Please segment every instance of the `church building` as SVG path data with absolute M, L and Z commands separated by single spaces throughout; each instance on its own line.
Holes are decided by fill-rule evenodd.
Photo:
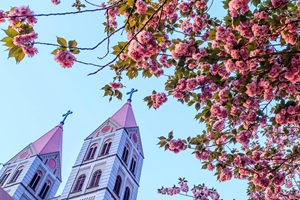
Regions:
M 0 200 L 103 200 L 136 200 L 139 186 L 143 160 L 144 158 L 139 130 L 134 115 L 131 104 L 132 93 L 136 91 L 132 89 L 129 93 L 130 97 L 124 105 L 114 114 L 103 123 L 93 132 L 86 137 L 70 174 L 63 189 L 62 194 L 55 196 L 62 180 L 61 174 L 62 158 L 62 146 L 63 126 L 67 116 L 73 112 L 69 111 L 64 115 L 63 121 L 32 143 L 27 146 L 11 159 L 5 163 L 0 171 Z M 65 151 L 72 151 L 70 148 Z

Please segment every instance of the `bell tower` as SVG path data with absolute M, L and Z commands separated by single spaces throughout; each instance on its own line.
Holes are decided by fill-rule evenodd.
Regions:
M 14 200 L 42 200 L 52 198 L 56 193 L 61 182 L 62 142 L 63 127 L 66 117 L 73 112 L 69 111 L 64 115 L 64 119 L 56 126 L 34 142 L 27 146 L 5 164 L 0 171 L 0 185 Z
M 126 103 L 113 115 L 104 122 L 93 132 L 85 139 L 82 147 L 61 195 L 57 200 L 78 200 L 82 199 L 89 200 L 136 200 L 144 156 L 143 153 L 139 129 L 136 123 L 131 103 L 132 94 L 137 91 L 133 89 L 126 94 L 130 95 Z

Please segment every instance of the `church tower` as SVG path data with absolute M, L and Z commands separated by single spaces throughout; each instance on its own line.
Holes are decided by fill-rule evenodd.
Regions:
M 136 200 L 143 161 L 144 158 L 143 153 L 139 130 L 134 115 L 131 104 L 132 93 L 138 91 L 133 89 L 128 93 L 130 97 L 126 103 L 113 115 L 103 123 L 85 139 L 76 161 L 62 193 L 61 196 L 54 199 L 63 200 Z
M 6 163 L 0 171 L 0 187 L 4 190 L 15 200 L 45 200 L 54 197 L 58 189 L 61 182 L 62 143 L 63 125 L 66 117 L 73 112 L 68 111 L 64 116 L 63 121 L 34 142 L 27 146 L 21 151 Z

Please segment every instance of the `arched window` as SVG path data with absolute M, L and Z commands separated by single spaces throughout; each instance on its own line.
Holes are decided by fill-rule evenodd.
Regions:
M 129 187 L 126 187 L 124 195 L 123 200 L 129 200 L 130 196 L 130 191 Z
M 31 187 L 34 191 L 36 188 L 36 187 L 38 184 L 42 176 L 42 172 L 39 170 L 38 170 L 33 177 L 29 185 L 29 187 Z
M 95 187 L 97 187 L 99 184 L 100 179 L 102 172 L 101 170 L 96 170 L 98 171 L 95 171 L 92 177 L 92 179 L 89 186 L 90 188 Z
M 48 192 L 50 188 L 51 183 L 48 179 L 44 184 L 39 194 L 39 196 L 41 199 L 45 199 L 47 194 L 48 194 Z
M 113 190 L 119 197 L 120 188 L 121 190 L 122 179 L 120 175 L 118 175 L 116 179 L 116 181 L 114 186 L 114 190 Z
M 96 143 L 92 145 L 91 146 L 89 150 L 85 160 L 93 159 L 96 151 L 97 150 L 97 146 L 98 146 Z
M 132 173 L 133 175 L 135 173 L 136 163 L 136 158 L 134 157 L 133 156 L 131 162 L 130 166 L 130 170 Z
M 79 176 L 76 182 L 75 186 L 73 190 L 73 192 L 77 192 L 82 190 L 83 185 L 86 178 L 86 176 L 87 175 L 83 174 Z
M 111 146 L 112 140 L 110 139 L 105 142 L 100 155 L 104 155 L 108 154 Z
M 122 160 L 127 164 L 127 160 L 129 152 L 129 148 L 128 145 L 125 145 L 122 156 Z
M 11 180 L 10 179 L 10 183 L 12 183 L 16 181 L 21 173 L 24 167 L 25 166 L 21 166 L 21 168 L 20 166 L 14 174 Z
M 8 170 L 0 180 L 0 185 L 2 186 L 6 181 L 10 175 L 12 170 Z

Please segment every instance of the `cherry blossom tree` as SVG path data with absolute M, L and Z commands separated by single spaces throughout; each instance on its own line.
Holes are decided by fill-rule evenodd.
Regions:
M 144 99 L 149 107 L 158 108 L 167 102 L 167 97 L 176 99 L 180 102 L 189 106 L 194 106 L 198 113 L 195 118 L 206 125 L 206 129 L 200 134 L 182 139 L 174 139 L 173 132 L 159 138 L 158 146 L 175 153 L 185 150 L 189 151 L 203 163 L 202 169 L 213 171 L 220 182 L 229 181 L 233 179 L 248 179 L 247 196 L 251 199 L 257 200 L 268 199 L 300 199 L 299 172 L 300 156 L 299 137 L 300 107 L 300 46 L 299 33 L 300 1 L 294 0 L 225 0 L 222 4 L 227 13 L 221 18 L 211 17 L 211 4 L 222 3 L 205 0 L 112 0 L 98 5 L 85 0 L 85 5 L 79 0 L 72 5 L 77 11 L 66 13 L 53 13 L 46 16 L 98 11 L 104 13 L 106 17 L 104 24 L 107 35 L 95 46 L 91 48 L 78 47 L 76 40 L 67 41 L 63 38 L 57 36 L 57 44 L 37 42 L 38 34 L 33 30 L 38 17 L 46 14 L 34 14 L 28 6 L 15 7 L 7 11 L 0 11 L 0 23 L 9 23 L 8 28 L 4 30 L 6 36 L 1 40 L 8 49 L 8 56 L 15 58 L 18 63 L 26 56 L 33 57 L 37 52 L 37 45 L 48 45 L 53 46 L 54 59 L 64 68 L 70 68 L 74 63 L 97 66 L 97 70 L 88 75 L 95 75 L 107 66 L 116 73 L 111 82 L 102 88 L 105 96 L 123 98 L 120 90 L 123 86 L 121 82 L 123 75 L 132 79 L 139 76 L 165 78 L 165 91 L 155 92 Z M 189 187 L 185 179 L 180 177 L 178 186 L 163 187 L 157 192 L 169 195 L 181 194 L 196 199 L 220 199 L 218 192 L 202 184 Z M 107 56 L 110 52 L 114 56 L 112 60 L 103 65 L 76 60 L 76 54 L 95 49 L 103 44 L 107 42 Z M 127 39 L 114 45 L 110 42 L 112 37 L 121 32 L 127 33 Z M 53 4 L 58 5 L 60 0 L 52 0 Z

